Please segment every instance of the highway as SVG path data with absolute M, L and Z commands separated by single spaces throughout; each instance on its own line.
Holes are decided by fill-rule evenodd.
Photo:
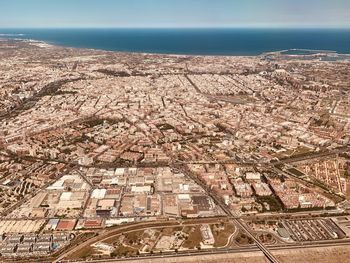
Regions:
M 68 249 L 68 251 L 62 251 L 62 254 L 55 260 L 49 262 L 59 263 L 60 262 L 80 262 L 73 260 L 74 261 L 64 260 L 69 256 L 94 243 L 103 241 L 107 239 L 120 234 L 123 233 L 154 228 L 184 226 L 191 226 L 211 222 L 216 222 L 224 218 L 212 218 L 210 219 L 205 218 L 201 219 L 193 219 L 174 221 L 148 222 L 144 222 L 119 226 L 100 231 L 97 236 L 87 240 Z M 252 245 L 250 246 L 232 248 L 228 247 L 198 250 L 181 250 L 177 252 L 165 252 L 158 254 L 145 254 L 132 257 L 106 260 L 91 260 L 94 262 L 114 262 L 138 260 L 164 258 L 193 256 L 210 255 L 216 255 L 228 253 L 234 253 L 255 252 L 262 251 L 262 247 Z M 290 249 L 323 247 L 336 246 L 341 246 L 350 245 L 350 239 L 344 240 L 334 240 L 309 242 L 272 245 L 267 245 L 268 251 L 272 251 Z M 240 227 L 246 228 L 246 226 L 241 223 Z M 238 220 L 238 224 L 240 223 L 239 219 L 235 219 Z
M 158 254 L 148 254 L 140 255 L 128 258 L 102 259 L 104 260 L 92 260 L 89 262 L 121 262 L 146 260 L 163 259 L 169 258 L 194 257 L 202 257 L 205 255 L 215 255 L 236 254 L 252 252 L 261 252 L 260 248 L 250 246 L 252 247 L 232 248 L 220 248 L 216 249 L 184 251 L 172 252 L 165 252 Z M 350 246 L 350 242 L 348 239 L 347 241 L 329 242 L 330 241 L 325 242 L 304 244 L 278 245 L 274 245 L 268 246 L 270 251 L 275 251 L 292 250 L 301 249 L 316 248 L 337 247 Z M 82 261 L 63 260 L 59 263 L 77 263 Z
M 293 163 L 308 160 L 312 159 L 317 158 L 327 157 L 350 151 L 350 147 L 348 146 L 343 146 L 345 147 L 336 148 L 336 149 L 319 152 L 311 153 L 306 155 L 300 156 L 291 157 L 274 162 L 270 163 L 274 165 Z
M 257 246 L 264 254 L 269 260 L 269 261 L 273 263 L 277 263 L 279 262 L 275 256 L 271 253 L 267 247 L 260 242 L 252 233 L 250 229 L 239 219 L 233 219 L 233 221 L 251 237 L 254 241 Z
M 75 246 L 70 248 L 66 251 L 61 253 L 56 260 L 53 261 L 53 263 L 61 262 L 61 260 L 74 253 L 77 252 L 87 246 L 89 246 L 95 243 L 126 232 L 141 230 L 144 230 L 152 228 L 172 227 L 181 226 L 188 226 L 209 223 L 216 223 L 220 220 L 226 219 L 219 216 L 219 218 L 203 218 L 199 219 L 175 220 L 169 220 L 171 221 L 163 220 L 153 221 L 130 224 L 118 226 L 103 230 L 99 231 L 97 236 L 89 239 Z
M 191 256 L 207 254 L 233 253 L 237 253 L 253 251 L 261 251 L 271 263 L 279 263 L 278 259 L 270 252 L 279 249 L 289 249 L 304 248 L 305 244 L 298 246 L 285 245 L 271 246 L 267 246 L 263 244 L 255 237 L 250 228 L 246 225 L 242 219 L 233 214 L 223 202 L 221 198 L 215 193 L 203 182 L 196 177 L 192 173 L 185 164 L 178 161 L 174 161 L 171 166 L 181 171 L 204 189 L 206 192 L 225 213 L 228 218 L 240 229 L 255 242 L 256 247 L 237 249 L 231 249 L 227 248 L 223 249 L 203 250 L 199 252 L 195 251 L 190 251 L 174 253 L 163 253 L 160 255 L 144 255 L 137 257 L 140 259 L 153 257 L 155 258 L 159 257 L 163 258 L 165 257 L 184 256 L 189 255 Z M 120 231 L 126 231 L 135 228 L 134 223 L 133 225 L 121 226 L 115 229 L 102 230 L 99 235 L 80 244 L 75 247 L 71 247 L 54 261 L 52 262 L 62 262 L 63 259 L 85 247 L 114 235 L 120 234 Z M 281 170 L 275 167 L 279 164 L 287 164 L 315 158 L 330 156 L 349 150 L 349 147 L 343 147 L 330 151 L 310 154 L 306 156 L 293 157 L 283 160 L 265 165 L 271 166 L 277 171 L 281 172 Z M 163 227 L 187 224 L 185 220 L 183 222 L 175 221 L 141 222 L 141 225 L 145 226 L 145 228 L 156 227 Z M 197 219 L 196 222 L 199 223 L 209 219 Z M 324 246 L 324 244 L 316 244 L 312 245 L 308 245 L 308 247 L 313 246 Z M 121 261 L 127 259 L 113 259 L 111 262 Z M 91 184 L 83 174 L 81 174 L 86 181 L 91 185 Z M 304 212 L 299 215 L 305 215 L 313 212 Z M 241 163 L 241 165 L 253 165 L 249 163 Z M 36 158 L 24 156 L 23 158 L 27 158 L 36 159 Z M 72 163 L 61 161 L 66 164 L 70 164 Z M 45 160 L 46 161 L 58 161 L 56 160 Z M 77 165 L 74 167 L 85 167 Z M 347 240 L 345 244 L 349 244 Z M 5 212 L 8 213 L 9 209 Z M 24 202 L 27 199 L 23 199 Z M 77 169 L 79 173 L 81 172 Z M 314 213 L 319 213 L 318 211 Z

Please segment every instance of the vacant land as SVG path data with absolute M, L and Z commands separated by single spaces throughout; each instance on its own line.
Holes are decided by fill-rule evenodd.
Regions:
M 235 231 L 236 229 L 235 225 L 231 223 L 226 223 L 228 224 L 220 225 L 221 224 L 213 225 L 211 226 L 212 230 L 215 240 L 214 246 L 217 247 L 221 247 L 226 246 L 231 236 Z
M 345 246 L 343 247 L 338 247 L 316 248 L 278 251 L 274 251 L 273 254 L 279 259 L 281 263 L 327 263 L 331 262 L 338 263 L 349 262 L 348 260 L 350 256 L 350 246 Z M 268 259 L 263 256 L 262 252 L 248 252 L 244 253 L 231 254 L 217 255 L 204 255 L 189 257 L 180 257 L 168 259 L 163 259 L 165 258 L 144 260 L 143 263 L 228 263 L 226 262 L 235 263 L 268 263 Z M 117 261 L 123 263 L 139 263 L 139 260 L 133 260 L 131 261 Z
M 202 240 L 202 234 L 201 236 L 200 226 L 196 226 L 194 227 L 185 227 L 183 231 L 189 234 L 188 238 L 185 241 L 183 245 L 184 248 L 195 249 L 193 248 L 199 247 Z

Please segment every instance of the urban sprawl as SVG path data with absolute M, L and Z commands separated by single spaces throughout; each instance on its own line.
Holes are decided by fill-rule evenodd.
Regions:
M 285 252 L 310 247 L 350 246 L 350 56 L 322 51 L 282 51 L 263 54 L 255 57 L 193 56 L 125 53 L 56 47 L 42 42 L 1 39 L 0 47 L 0 262 L 69 262 L 111 260 L 166 262 L 189 255 L 195 258 L 226 255 L 238 253 L 261 253 L 261 258 L 254 262 L 289 262 Z

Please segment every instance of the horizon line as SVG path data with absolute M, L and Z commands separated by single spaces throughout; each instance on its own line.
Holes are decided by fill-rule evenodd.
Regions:
M 30 27 L 26 26 L 20 27 L 14 26 L 16 27 L 1 27 L 0 25 L 0 30 L 7 30 L 30 29 L 350 29 L 350 25 L 344 26 L 285 26 L 270 26 L 266 25 L 262 26 L 255 26 L 250 26 L 139 26 L 141 27 L 135 26 L 77 26 L 34 26 Z

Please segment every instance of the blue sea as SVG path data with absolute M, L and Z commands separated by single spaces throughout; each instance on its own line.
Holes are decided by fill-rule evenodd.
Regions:
M 0 38 L 15 38 L 41 40 L 53 44 L 67 47 L 88 48 L 115 51 L 177 54 L 208 55 L 258 55 L 265 52 L 296 49 L 327 50 L 350 54 L 350 29 L 0 29 Z

